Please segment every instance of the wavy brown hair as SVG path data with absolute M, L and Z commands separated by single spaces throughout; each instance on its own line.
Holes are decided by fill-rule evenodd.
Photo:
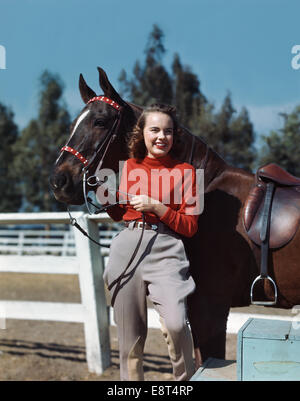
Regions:
M 176 112 L 176 108 L 168 105 L 155 103 L 144 109 L 135 126 L 132 132 L 127 135 L 127 139 L 128 153 L 130 158 L 135 158 L 140 160 L 144 158 L 147 154 L 147 149 L 144 141 L 144 137 L 143 132 L 145 125 L 146 121 L 146 117 L 151 113 L 156 112 L 160 112 L 166 114 L 172 118 L 173 124 L 173 143 L 172 147 L 169 152 L 171 157 L 176 158 L 179 154 L 180 150 L 181 132 L 177 118 Z

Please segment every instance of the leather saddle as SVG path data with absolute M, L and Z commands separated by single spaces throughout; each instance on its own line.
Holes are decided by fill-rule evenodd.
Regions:
M 292 240 L 299 227 L 300 221 L 300 179 L 290 174 L 276 164 L 269 164 L 258 169 L 255 178 L 255 184 L 251 190 L 245 203 L 243 219 L 244 226 L 247 233 L 251 240 L 261 248 L 261 258 L 260 275 L 255 278 L 252 284 L 250 292 L 251 303 L 265 306 L 276 305 L 277 301 L 277 287 L 275 281 L 268 275 L 269 257 L 269 248 L 274 249 L 282 247 Z M 273 287 L 274 295 L 274 300 L 258 301 L 253 301 L 254 288 L 259 280 L 268 280 Z
M 300 222 L 300 178 L 293 176 L 276 164 L 273 163 L 259 168 L 256 173 L 255 179 L 255 183 L 248 196 L 245 205 L 243 218 L 244 226 L 248 235 L 253 242 L 260 246 L 262 245 L 261 231 L 263 227 L 264 215 L 264 207 L 267 188 L 268 183 L 273 183 L 274 187 L 270 206 L 269 237 L 269 247 L 273 249 L 281 247 L 285 245 L 292 240 L 298 229 Z

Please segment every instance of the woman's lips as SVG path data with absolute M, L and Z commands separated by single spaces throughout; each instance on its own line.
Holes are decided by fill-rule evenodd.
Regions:
M 155 143 L 155 146 L 159 148 L 163 148 L 167 146 L 167 144 L 163 143 Z

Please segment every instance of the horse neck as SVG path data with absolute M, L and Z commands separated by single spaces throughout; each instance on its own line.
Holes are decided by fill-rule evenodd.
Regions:
M 205 192 L 208 187 L 222 172 L 230 167 L 224 160 L 220 155 L 208 146 L 204 140 L 199 137 L 194 135 L 190 131 L 185 128 L 182 128 L 184 138 L 181 156 L 180 155 L 180 160 L 191 164 L 197 169 L 204 169 Z
M 142 113 L 143 109 L 143 108 L 132 103 L 128 102 L 126 102 L 126 105 L 129 107 L 130 111 L 131 114 L 134 120 L 134 124 L 135 124 Z
M 127 140 L 126 135 L 133 130 L 133 128 L 143 110 L 142 108 L 133 104 L 129 102 L 126 102 L 125 107 L 124 114 L 121 125 L 119 129 L 119 140 L 115 142 L 113 152 L 113 154 L 118 156 L 114 160 L 118 161 L 128 160 L 127 144 Z M 113 170 L 118 171 L 118 166 L 116 162 Z

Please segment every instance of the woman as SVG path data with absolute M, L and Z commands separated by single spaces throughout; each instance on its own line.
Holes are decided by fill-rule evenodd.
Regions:
M 180 146 L 180 134 L 174 108 L 157 104 L 151 106 L 144 111 L 138 121 L 128 143 L 130 159 L 126 161 L 123 170 L 119 190 L 119 199 L 124 198 L 124 194 L 128 192 L 127 203 L 106 210 L 115 221 L 123 219 L 127 227 L 114 238 L 110 250 L 110 257 L 104 273 L 104 278 L 109 287 L 114 298 L 114 315 L 117 326 L 120 352 L 120 370 L 121 380 L 143 380 L 143 351 L 147 333 L 147 315 L 146 296 L 148 296 L 159 314 L 163 333 L 167 343 L 175 380 L 188 380 L 194 372 L 192 353 L 192 338 L 187 324 L 186 305 L 186 297 L 194 291 L 195 285 L 188 271 L 189 266 L 181 236 L 192 237 L 197 230 L 196 180 L 195 170 L 191 165 L 177 161 L 174 157 Z M 143 226 L 143 216 L 145 223 L 142 240 L 133 261 L 130 260 L 141 237 L 141 230 Z M 126 266 L 130 268 L 122 275 Z

